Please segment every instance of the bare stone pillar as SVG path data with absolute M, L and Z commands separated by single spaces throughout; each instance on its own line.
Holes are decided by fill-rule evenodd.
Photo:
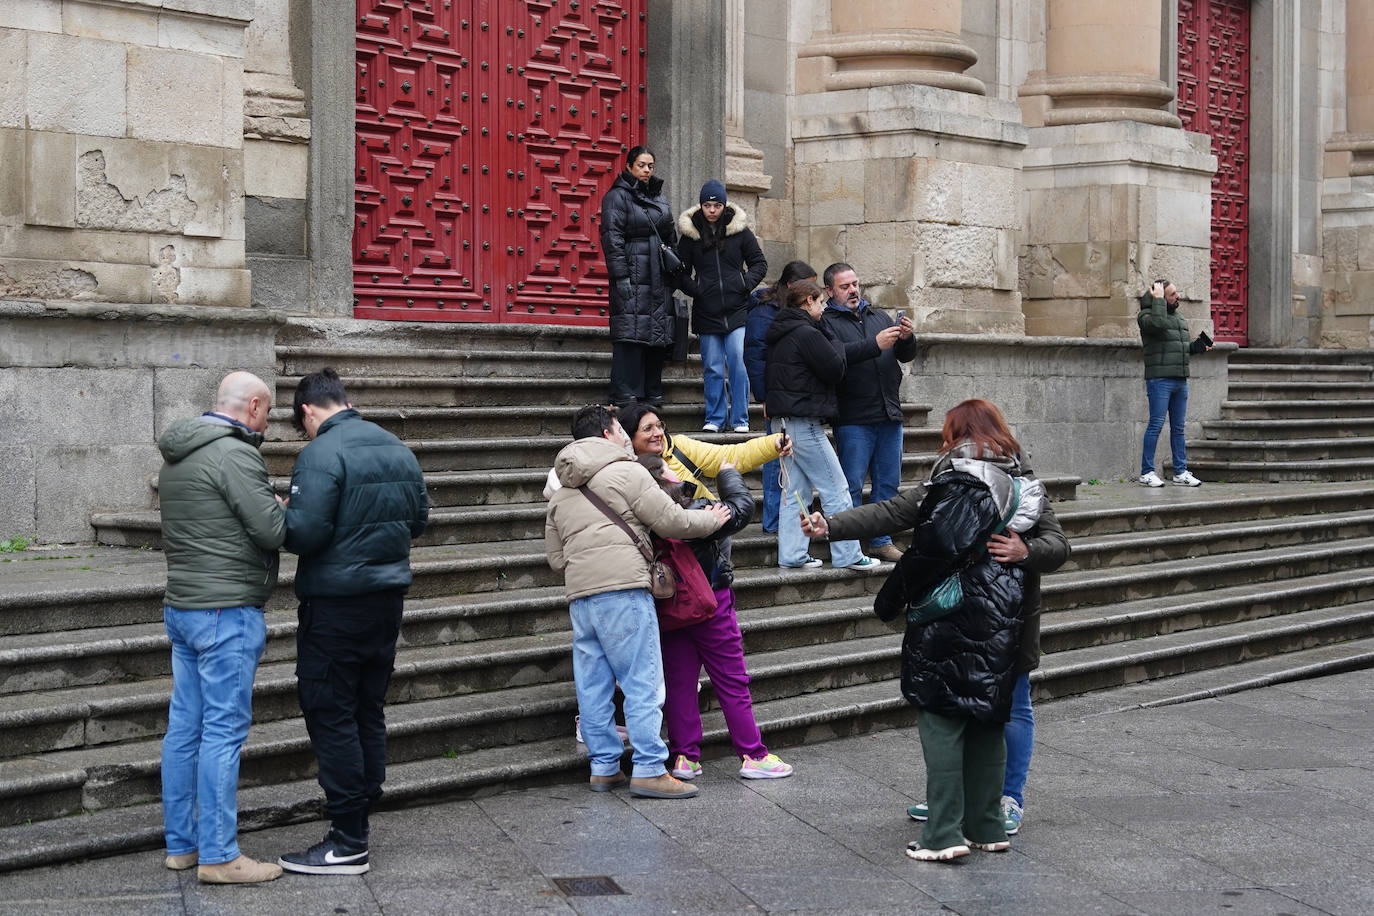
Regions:
M 1025 85 L 1022 94 L 1045 94 L 1052 102 L 1043 119 L 1048 126 L 1127 120 L 1178 128 L 1181 120 L 1164 109 L 1174 99 L 1174 92 L 1160 77 L 1161 43 L 1161 0 L 1046 0 L 1046 72 L 1044 81 Z
M 1019 95 L 1048 97 L 1042 127 L 1031 128 L 1023 167 L 1028 213 L 1020 281 L 1027 334 L 1053 336 L 1136 337 L 1137 295 L 1155 278 L 1168 277 L 1180 287 L 1188 316 L 1199 329 L 1208 328 L 1210 291 L 1210 177 L 1216 167 L 1206 135 L 1183 132 L 1178 117 L 1165 110 L 1175 93 L 1160 77 L 1161 45 L 1172 48 L 1175 36 L 1162 34 L 1162 0 L 1047 0 L 1046 72 L 1020 86 Z
M 744 136 L 744 84 L 745 0 L 725 0 L 724 29 L 726 66 L 725 131 L 725 183 L 733 198 L 742 197 L 752 216 L 757 216 L 757 198 L 772 187 L 772 178 L 763 171 L 764 153 L 752 146 Z
M 1367 53 L 1374 39 L 1374 3 L 1369 0 L 1346 0 L 1346 128 L 1345 147 L 1353 153 L 1349 172 L 1352 177 L 1374 175 L 1374 59 Z
M 1018 238 L 1022 221 L 1020 159 L 1026 135 L 1016 103 L 987 97 L 983 83 L 963 73 L 978 57 L 961 38 L 961 0 L 831 0 L 830 32 L 816 35 L 800 49 L 793 126 L 798 254 L 819 270 L 839 259 L 854 265 L 867 298 L 879 307 L 907 311 L 923 332 L 1023 334 L 1024 327 L 1016 276 Z

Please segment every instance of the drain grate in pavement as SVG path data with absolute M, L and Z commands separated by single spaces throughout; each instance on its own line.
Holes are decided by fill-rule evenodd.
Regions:
M 627 894 L 610 876 L 600 875 L 591 876 L 575 876 L 552 878 L 553 883 L 566 897 L 583 897 L 621 895 Z

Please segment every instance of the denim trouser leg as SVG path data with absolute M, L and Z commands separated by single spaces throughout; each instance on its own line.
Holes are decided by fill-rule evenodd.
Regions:
M 897 496 L 901 475 L 902 441 L 902 425 L 898 420 L 872 424 L 834 426 L 836 449 L 845 476 L 853 506 L 857 507 L 862 504 L 862 489 L 866 478 L 871 481 L 870 502 L 879 502 Z M 875 549 L 892 543 L 891 535 L 880 535 L 869 542 Z
M 825 434 L 824 426 L 814 418 L 787 417 L 784 421 L 788 435 L 792 442 L 793 455 L 787 460 L 788 486 L 782 496 L 778 536 L 779 565 L 799 566 L 806 561 L 809 541 L 801 531 L 798 496 L 809 504 L 813 488 L 820 493 L 823 510 L 826 515 L 833 515 L 852 507 L 841 465 Z M 856 540 L 830 542 L 832 564 L 836 567 L 849 566 L 859 561 L 863 554 Z
M 762 510 L 761 525 L 764 532 L 776 533 L 778 529 L 779 506 L 781 493 L 779 487 L 779 461 L 776 459 L 765 464 L 761 468 L 763 485 Z M 768 434 L 774 433 L 771 419 L 765 421 L 765 429 Z
M 1004 729 L 1006 748 L 1006 766 L 1003 795 L 1011 797 L 1020 805 L 1024 805 L 1023 795 L 1033 749 L 1034 735 L 1034 716 L 1031 702 L 1029 674 L 1025 673 L 1018 676 L 1013 689 L 1010 719 Z
M 1170 425 L 1171 457 L 1175 476 L 1186 471 L 1186 416 L 1188 393 L 1188 382 L 1186 378 L 1154 378 L 1145 380 L 1149 409 L 1149 419 L 1144 435 L 1141 468 L 1142 475 L 1154 470 L 1154 459 L 1159 435 L 1162 430 L 1167 412 Z
M 181 610 L 164 607 L 164 620 L 172 646 L 173 689 L 169 710 L 168 728 L 162 747 L 162 789 L 167 852 L 176 856 L 198 850 L 200 864 L 208 865 L 232 861 L 238 857 L 236 795 L 241 751 L 251 724 L 251 700 L 254 675 L 265 644 L 266 628 L 262 610 L 251 606 L 204 610 Z
M 726 428 L 726 397 L 725 384 L 726 362 L 726 335 L 714 334 L 700 334 L 699 338 L 703 370 L 703 381 L 705 404 L 705 422 L 721 428 Z
M 653 599 L 647 589 L 633 589 L 594 594 L 569 602 L 574 637 L 573 650 L 574 674 L 582 734 L 587 746 L 592 775 L 613 775 L 619 771 L 623 745 L 614 728 L 613 695 L 617 681 L 622 689 L 627 730 L 634 750 L 632 776 L 653 778 L 666 772 L 667 747 L 661 736 L 663 706 L 665 694 L 657 619 Z
M 725 360 L 728 371 L 729 403 L 729 413 L 728 424 L 730 428 L 748 425 L 749 380 L 744 359 L 744 348 L 745 328 L 741 326 L 725 336 Z

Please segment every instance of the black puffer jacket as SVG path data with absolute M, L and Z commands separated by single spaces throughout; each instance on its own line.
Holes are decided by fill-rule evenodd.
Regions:
M 662 180 L 656 177 L 640 183 L 627 172 L 622 172 L 602 199 L 600 234 L 603 254 L 610 279 L 610 335 L 613 342 L 665 347 L 672 344 L 671 301 L 674 283 L 662 270 L 659 241 L 673 247 L 677 239 L 671 207 L 661 193 Z M 617 289 L 617 282 L 628 279 L 631 291 L 628 299 L 623 299 Z
M 765 334 L 767 349 L 765 376 L 767 414 L 770 418 L 803 417 L 831 420 L 837 415 L 836 386 L 844 376 L 846 365 L 844 353 L 821 324 L 801 308 L 785 307 L 780 309 Z
M 730 536 L 746 527 L 753 517 L 754 501 L 740 472 L 733 468 L 722 468 L 716 479 L 719 500 L 695 499 L 686 504 L 688 509 L 703 509 L 717 501 L 726 505 L 731 511 L 731 519 L 710 536 L 688 542 L 713 588 L 719 590 L 730 587 L 733 582 L 732 547 Z M 694 490 L 696 485 L 684 483 L 684 489 Z
M 742 209 L 728 204 L 714 225 L 707 220 L 698 205 L 680 214 L 677 225 L 681 236 L 677 246 L 679 256 L 686 268 L 680 282 L 682 290 L 693 297 L 692 330 L 698 334 L 725 335 L 744 325 L 748 313 L 749 295 L 766 275 L 767 263 Z
M 293 469 L 289 504 L 286 513 L 286 548 L 300 556 L 294 587 L 298 598 L 349 596 L 410 586 L 412 578 L 409 562 L 410 541 L 424 532 L 428 519 L 428 497 L 421 469 L 413 453 L 396 436 L 361 418 L 356 410 L 347 409 L 334 414 L 322 424 L 315 439 L 302 450 Z
M 902 374 L 899 362 L 910 362 L 918 353 L 915 335 L 898 341 L 893 347 L 881 351 L 875 338 L 878 333 L 896 323 L 888 313 L 862 300 L 857 311 L 830 302 L 822 316 L 822 323 L 845 348 L 847 367 L 845 377 L 837 387 L 840 424 L 872 424 L 903 420 L 900 393 Z
M 912 547 L 905 552 L 875 602 L 875 612 L 886 621 L 905 612 L 908 600 L 922 596 L 953 571 L 969 563 L 961 575 L 964 599 L 959 609 L 925 625 L 907 626 L 902 649 L 902 693 L 914 706 L 939 714 L 995 723 L 1008 722 L 1017 669 L 1024 614 L 1024 569 L 995 561 L 982 549 L 1001 520 L 1001 511 L 987 484 L 967 472 L 950 470 L 931 480 L 914 529 Z

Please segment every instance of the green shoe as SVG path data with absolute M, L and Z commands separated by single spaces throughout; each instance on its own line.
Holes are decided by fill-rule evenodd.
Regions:
M 908 807 L 907 812 L 910 819 L 919 822 L 925 822 L 928 818 L 928 807 L 924 802 Z
M 1008 836 L 1014 836 L 1019 832 L 1023 810 L 1010 797 L 1004 797 L 1002 801 L 1002 812 L 1004 819 L 1004 828 Z M 907 810 L 907 814 L 913 821 L 924 822 L 928 819 L 928 808 L 925 802 L 910 806 Z

